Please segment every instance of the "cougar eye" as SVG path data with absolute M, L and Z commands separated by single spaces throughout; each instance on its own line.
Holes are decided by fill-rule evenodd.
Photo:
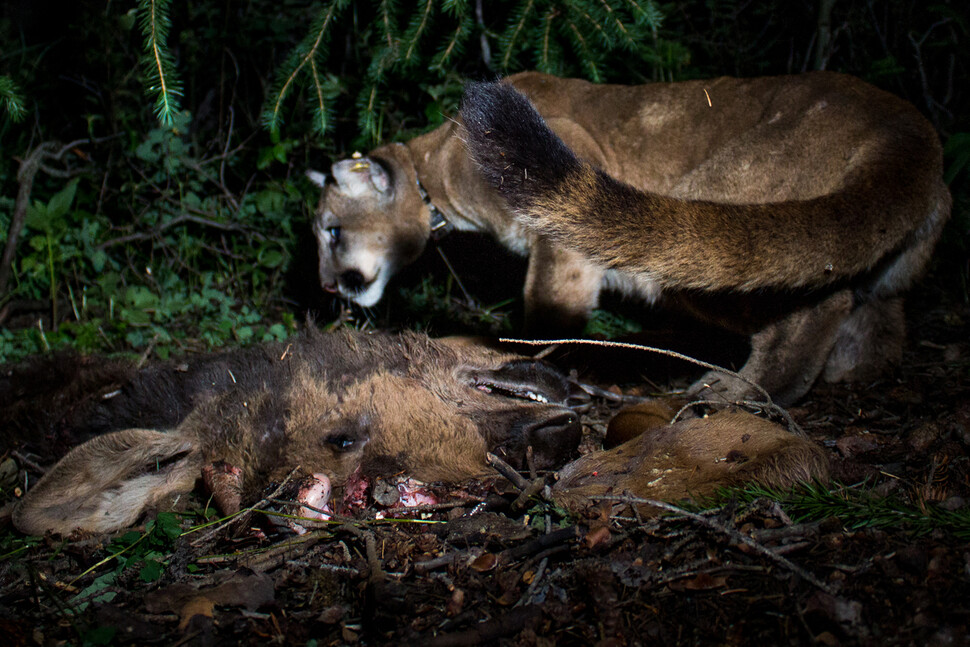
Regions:
M 330 244 L 332 247 L 337 245 L 340 243 L 341 233 L 341 228 L 337 226 L 329 227 L 325 230 L 330 240 Z

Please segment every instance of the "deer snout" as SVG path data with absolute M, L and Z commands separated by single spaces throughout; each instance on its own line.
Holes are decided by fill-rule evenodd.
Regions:
M 582 434 L 582 430 L 578 415 L 573 411 L 562 409 L 551 412 L 545 417 L 532 423 L 524 429 L 525 441 L 526 445 L 532 447 L 535 466 L 540 469 L 548 469 L 561 465 L 569 459 L 579 445 Z

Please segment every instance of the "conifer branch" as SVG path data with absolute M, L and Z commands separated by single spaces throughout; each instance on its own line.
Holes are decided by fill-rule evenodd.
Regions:
M 613 29 L 617 32 L 621 41 L 629 51 L 635 51 L 637 46 L 636 41 L 622 19 L 607 0 L 599 0 L 608 18 L 607 24 L 612 25 Z
M 602 78 L 598 67 L 593 57 L 588 44 L 586 40 L 581 33 L 574 21 L 567 19 L 567 24 L 572 33 L 574 42 L 576 43 L 582 54 L 582 64 L 589 69 L 590 79 L 595 82 L 601 82 Z
M 543 34 L 539 58 L 538 69 L 545 72 L 551 72 L 550 53 L 550 42 L 553 20 L 558 14 L 558 10 L 552 8 L 546 15 L 544 19 Z
M 159 92 L 155 105 L 156 116 L 163 125 L 170 126 L 174 123 L 174 115 L 179 109 L 178 97 L 182 94 L 181 87 L 174 70 L 174 64 L 167 48 L 167 41 L 170 24 L 169 12 L 170 0 L 140 0 L 141 30 L 146 39 L 144 64 L 149 81 L 148 92 Z
M 425 0 L 423 13 L 414 19 L 405 37 L 408 42 L 408 48 L 403 58 L 402 65 L 407 66 L 412 63 L 412 58 L 419 42 L 430 21 L 430 19 L 434 5 L 434 0 Z
M 472 24 L 471 16 L 466 14 L 462 16 L 458 26 L 450 37 L 446 42 L 445 46 L 439 50 L 432 62 L 431 68 L 443 72 L 445 64 L 454 56 L 460 55 L 463 49 L 464 44 L 471 32 Z
M 315 58 L 320 55 L 325 46 L 328 29 L 338 10 L 346 6 L 346 0 L 336 0 L 329 4 L 319 18 L 312 32 L 296 50 L 282 70 L 284 78 L 274 93 L 275 97 L 273 104 L 264 114 L 264 122 L 271 132 L 278 132 L 281 119 L 282 104 L 304 67 L 311 63 L 311 76 L 314 83 L 318 102 L 315 108 L 319 115 L 323 115 L 323 122 L 325 126 L 326 105 L 324 101 L 326 94 L 315 71 Z
M 4 109 L 13 122 L 19 122 L 23 120 L 27 113 L 24 103 L 24 100 L 19 88 L 10 76 L 0 76 L 0 100 Z
M 382 0 L 379 5 L 380 25 L 382 35 L 388 51 L 394 52 L 397 48 L 398 42 L 395 32 L 395 22 L 394 15 L 396 12 L 396 3 L 392 0 Z
M 502 58 L 501 68 L 508 69 L 513 53 L 515 44 L 519 36 L 525 28 L 529 17 L 535 4 L 535 0 L 529 0 L 521 11 L 518 18 L 514 22 L 510 29 L 507 33 L 509 34 L 505 39 L 505 51 Z

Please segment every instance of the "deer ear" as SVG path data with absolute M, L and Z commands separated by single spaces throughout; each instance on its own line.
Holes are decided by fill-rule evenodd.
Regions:
M 65 535 L 78 528 L 91 532 L 108 532 L 122 529 L 135 523 L 145 511 L 175 494 L 191 491 L 201 472 L 202 458 L 194 442 L 178 434 L 141 429 L 128 429 L 97 437 L 77 447 L 66 455 L 29 491 L 13 514 L 13 524 L 22 532 L 39 536 L 49 532 Z
M 308 169 L 305 173 L 306 177 L 311 180 L 311 182 L 320 188 L 324 188 L 326 181 L 326 174 L 312 169 Z
M 390 179 L 388 174 L 381 164 L 367 157 L 358 157 L 360 158 L 347 159 L 336 162 L 331 170 L 340 191 L 350 198 L 357 198 L 369 194 L 381 196 L 390 190 Z

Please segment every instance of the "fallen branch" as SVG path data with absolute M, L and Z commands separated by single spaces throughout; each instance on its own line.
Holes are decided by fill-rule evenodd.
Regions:
M 260 509 L 264 506 L 269 504 L 287 485 L 300 468 L 298 465 L 290 472 L 272 494 L 252 506 L 245 509 L 228 519 L 217 525 L 208 532 L 191 542 L 192 546 L 196 547 L 207 541 L 216 534 L 225 528 L 249 517 L 252 512 Z
M 522 476 L 510 465 L 496 455 L 489 452 L 485 455 L 487 463 L 498 471 L 503 476 L 507 479 L 520 491 L 527 489 L 529 482 Z
M 711 363 L 703 361 L 675 351 L 634 343 L 574 338 L 546 340 L 523 340 L 507 338 L 500 338 L 498 342 L 531 345 L 555 345 L 565 344 L 586 345 L 644 351 L 663 355 L 691 363 L 701 367 L 733 377 L 752 387 L 765 398 L 764 402 L 754 403 L 760 408 L 770 409 L 780 414 L 786 421 L 791 431 L 798 435 L 806 435 L 794 421 L 786 409 L 774 403 L 769 393 L 760 385 L 739 373 Z M 681 411 L 697 404 L 712 404 L 716 405 L 733 404 L 743 406 L 751 403 L 747 401 L 735 402 L 717 402 L 702 400 L 698 400 L 688 403 Z M 676 421 L 676 416 L 671 422 Z
M 647 505 L 661 509 L 689 519 L 701 525 L 728 536 L 732 541 L 745 546 L 796 574 L 823 591 L 832 595 L 836 593 L 832 587 L 820 580 L 808 571 L 735 529 L 726 526 L 715 519 L 685 510 L 677 506 L 661 501 L 629 496 L 602 495 L 589 497 L 597 500 L 614 501 L 634 505 Z

